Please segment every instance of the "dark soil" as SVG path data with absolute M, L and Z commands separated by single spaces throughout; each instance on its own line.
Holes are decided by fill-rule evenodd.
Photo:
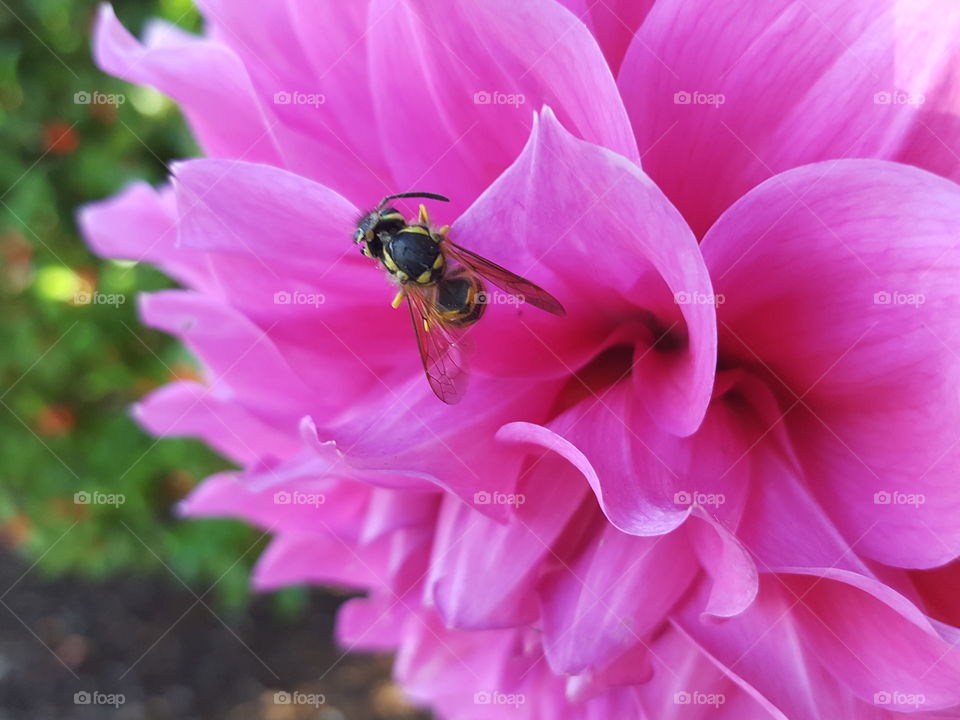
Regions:
M 342 598 L 314 591 L 306 611 L 295 619 L 283 619 L 268 598 L 256 597 L 247 612 L 231 616 L 218 609 L 210 597 L 203 598 L 207 608 L 190 592 L 161 579 L 123 578 L 101 583 L 71 578 L 46 580 L 14 556 L 2 554 L 0 564 L 0 720 L 302 720 L 426 720 L 430 717 L 409 707 L 389 678 L 389 658 L 343 653 L 332 641 L 333 615 Z M 117 708 L 109 703 L 117 693 L 125 696 Z

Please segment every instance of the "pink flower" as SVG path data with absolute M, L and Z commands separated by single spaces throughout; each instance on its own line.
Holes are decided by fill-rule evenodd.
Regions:
M 200 436 L 244 469 L 209 479 L 183 506 L 188 515 L 237 515 L 275 533 L 254 580 L 264 590 L 300 581 L 344 585 L 367 593 L 343 606 L 337 632 L 346 647 L 398 650 L 397 676 L 412 696 L 451 718 L 518 717 L 878 718 L 923 710 L 954 718 L 960 705 L 960 629 L 942 587 L 957 587 L 960 426 L 958 288 L 960 204 L 955 46 L 960 10 L 945 2 L 778 0 L 753 3 L 659 0 L 655 3 L 369 1 L 338 3 L 204 2 L 209 32 L 201 39 L 155 24 L 141 45 L 104 8 L 97 29 L 96 55 L 107 72 L 161 89 L 179 102 L 208 158 L 178 164 L 170 188 L 133 187 L 81 215 L 88 240 L 102 255 L 152 261 L 189 289 L 150 294 L 141 304 L 145 323 L 180 336 L 204 364 L 206 383 L 176 382 L 145 398 L 136 415 L 155 434 Z M 472 333 L 479 350 L 468 397 L 454 408 L 438 402 L 423 379 L 407 315 L 392 311 L 384 275 L 350 243 L 357 214 L 387 194 L 413 189 L 444 193 L 454 202 L 431 211 L 453 225 L 450 237 L 551 290 L 568 308 L 566 319 L 517 306 L 492 306 Z

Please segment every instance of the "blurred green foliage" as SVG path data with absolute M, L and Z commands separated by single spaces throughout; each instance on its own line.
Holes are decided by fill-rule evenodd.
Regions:
M 39 563 L 37 572 L 76 572 L 97 576 L 120 572 L 172 572 L 197 588 L 217 584 L 216 594 L 225 606 L 242 606 L 258 534 L 235 521 L 178 521 L 171 513 L 176 502 L 203 477 L 228 465 L 194 440 L 156 440 L 145 435 L 129 417 L 128 407 L 154 387 L 191 372 L 191 360 L 171 338 L 141 327 L 136 316 L 136 292 L 172 286 L 169 280 L 149 267 L 100 260 L 92 255 L 77 234 L 74 216 L 77 206 L 110 195 L 137 178 L 157 183 L 165 179 L 167 161 L 197 154 L 176 106 L 152 90 L 131 87 L 98 71 L 91 59 L 90 36 L 97 3 L 92 0 L 1 0 L 0 5 L 0 409 L 0 540 Z M 139 34 L 147 17 L 160 17 L 195 32 L 201 23 L 189 0 L 115 0 L 114 7 L 124 25 Z M 75 491 L 123 493 L 127 501 L 119 506 L 74 503 Z M 118 106 L 76 103 L 75 92 L 123 93 L 127 101 Z M 126 300 L 120 306 L 76 304 L 77 291 L 121 294 Z

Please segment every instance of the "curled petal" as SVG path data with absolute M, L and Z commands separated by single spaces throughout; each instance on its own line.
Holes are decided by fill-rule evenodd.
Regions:
M 516 372 L 517 356 L 525 357 L 525 363 L 539 368 L 539 374 L 569 374 L 583 363 L 586 343 L 595 351 L 598 333 L 601 340 L 617 329 L 633 327 L 633 340 L 644 346 L 632 371 L 656 422 L 674 434 L 689 435 L 700 425 L 710 399 L 716 362 L 714 305 L 687 300 L 712 297 L 710 280 L 693 235 L 675 210 L 637 165 L 607 149 L 578 140 L 563 127 L 551 111 L 545 108 L 519 158 L 452 227 L 451 238 L 553 291 L 565 305 L 570 317 L 556 318 L 520 305 L 513 322 L 478 327 L 474 335 L 492 350 L 479 359 L 490 369 Z M 667 334 L 673 343 L 667 350 L 652 347 Z

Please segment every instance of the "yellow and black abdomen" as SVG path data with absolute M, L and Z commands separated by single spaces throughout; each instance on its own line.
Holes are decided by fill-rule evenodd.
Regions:
M 382 261 L 386 268 L 402 282 L 413 282 L 425 285 L 433 284 L 442 277 L 444 268 L 444 258 L 438 241 L 427 228 L 420 226 L 409 226 L 392 235 L 384 245 Z
M 486 295 L 483 284 L 479 277 L 458 267 L 441 278 L 437 284 L 436 304 L 439 314 L 447 324 L 457 327 L 466 327 L 476 322 L 482 317 L 485 307 L 484 299 Z

